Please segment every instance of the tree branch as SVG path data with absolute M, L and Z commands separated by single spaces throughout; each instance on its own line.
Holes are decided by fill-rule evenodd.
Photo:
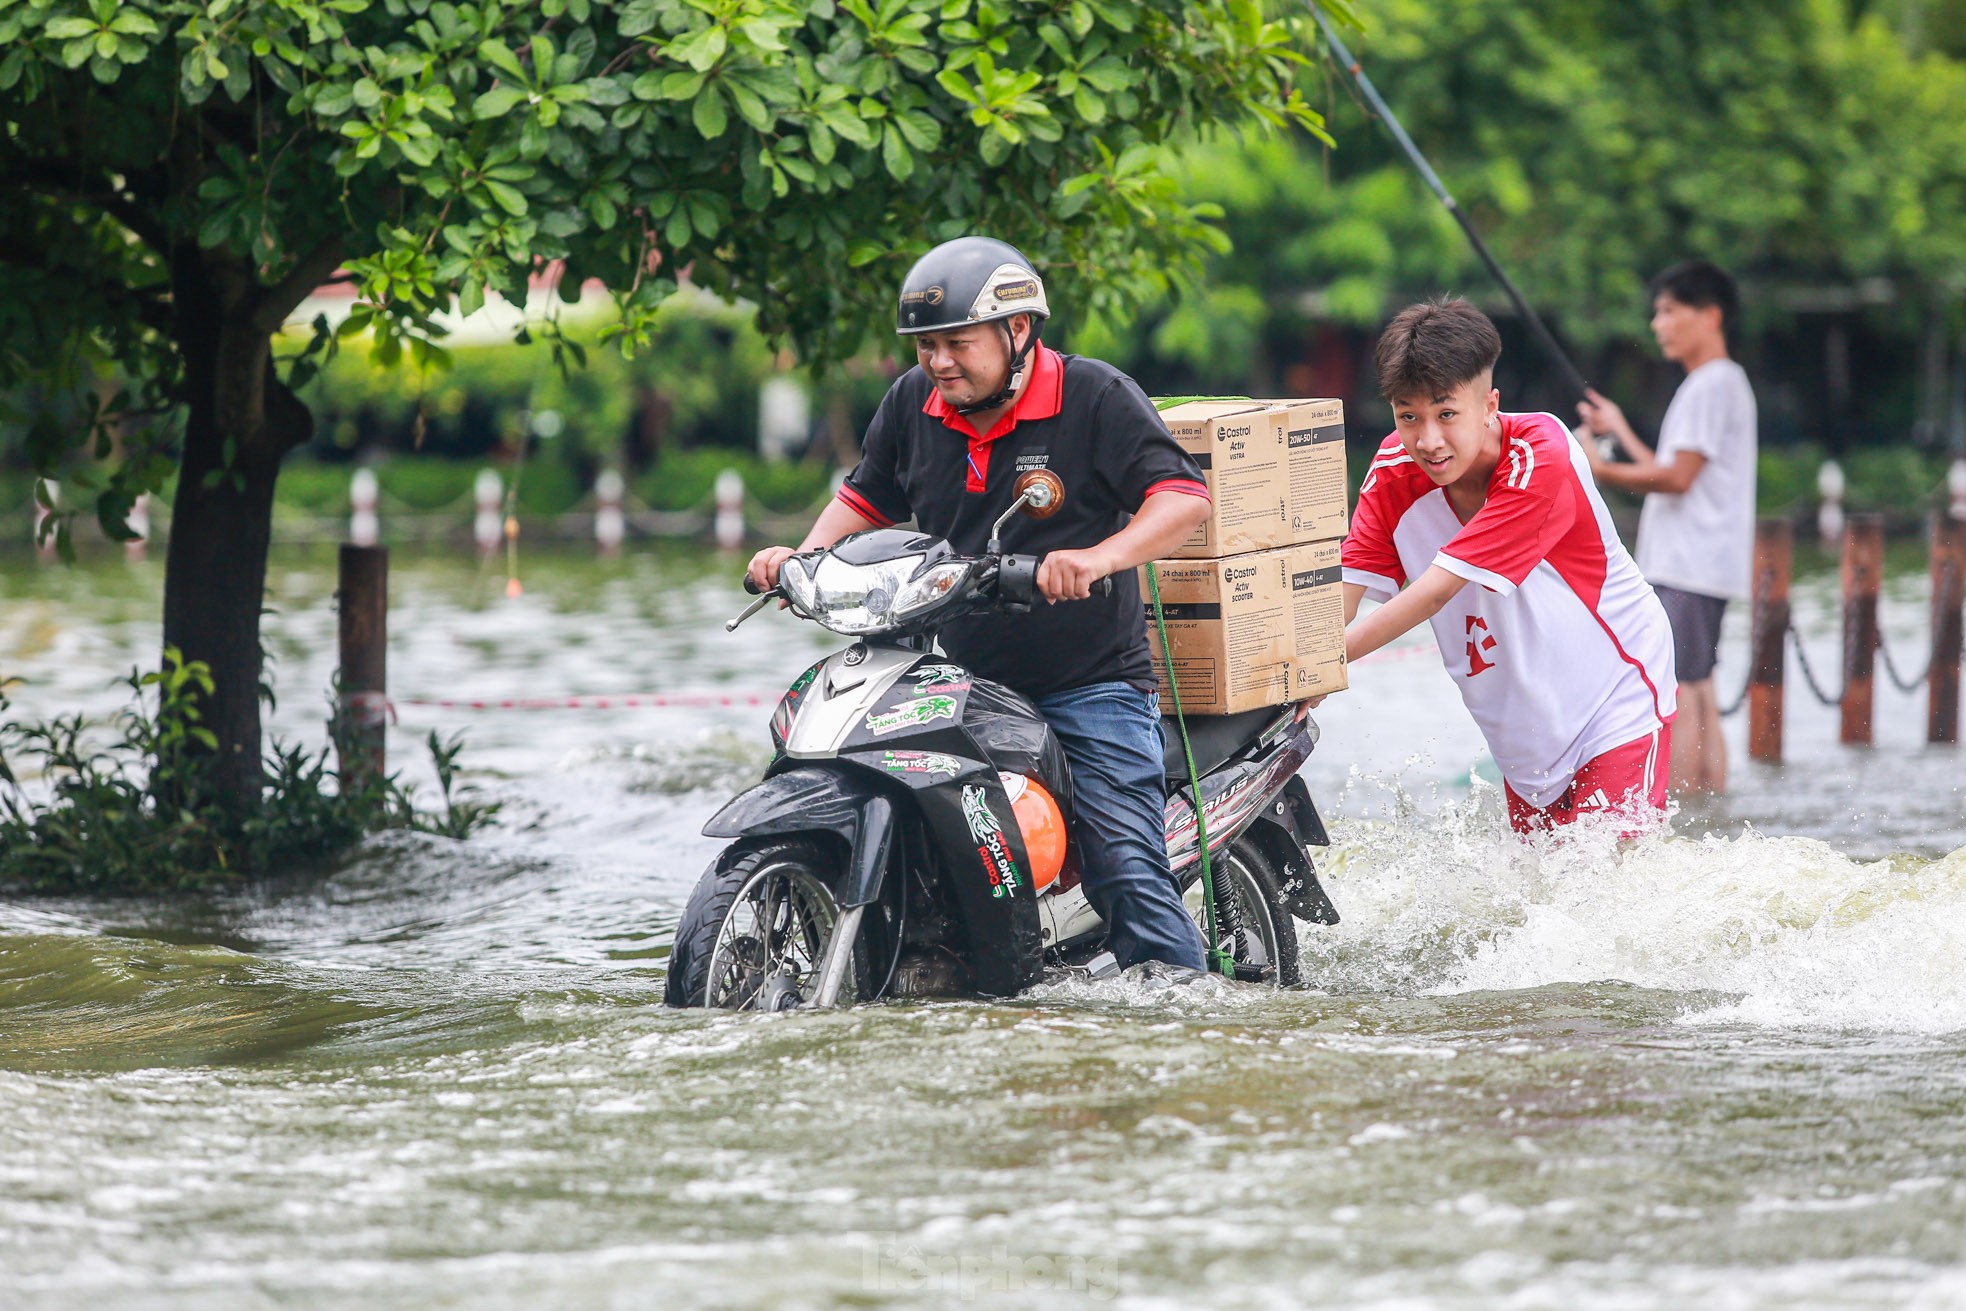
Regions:
M 48 276 L 75 289 L 91 292 L 113 305 L 128 308 L 141 323 L 167 336 L 173 327 L 168 284 L 160 283 L 140 287 L 118 280 L 101 277 L 87 270 L 67 265 L 52 264 L 45 258 L 37 258 L 34 252 L 0 251 L 0 263 Z
M 167 229 L 129 198 L 116 191 L 104 177 L 90 178 L 78 172 L 65 173 L 47 161 L 26 159 L 9 161 L 9 172 L 32 188 L 53 198 L 94 206 L 116 220 L 162 257 L 169 253 L 169 235 Z
M 342 252 L 339 235 L 326 238 L 299 259 L 293 268 L 276 284 L 263 290 L 259 295 L 252 315 L 254 329 L 270 334 L 278 330 L 295 307 L 332 275 L 341 262 Z

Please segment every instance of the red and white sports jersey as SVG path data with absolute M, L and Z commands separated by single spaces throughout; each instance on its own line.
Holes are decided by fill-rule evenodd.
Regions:
M 1581 764 L 1610 749 L 1644 737 L 1668 722 L 1676 710 L 1676 680 L 1669 622 L 1655 594 L 1618 538 L 1580 451 L 1563 425 L 1550 414 L 1502 414 L 1502 452 L 1482 508 L 1466 524 L 1393 434 L 1381 445 L 1364 480 L 1342 556 L 1343 578 L 1382 602 L 1433 564 L 1471 581 L 1431 620 L 1441 653 L 1506 780 L 1529 803 L 1543 807 L 1562 793 Z

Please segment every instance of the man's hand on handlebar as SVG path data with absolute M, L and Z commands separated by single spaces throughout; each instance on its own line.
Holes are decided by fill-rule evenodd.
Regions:
M 1038 589 L 1048 602 L 1086 599 L 1091 595 L 1094 585 L 1114 572 L 1111 563 L 1097 548 L 1053 551 L 1044 556 L 1036 576 Z
M 775 546 L 762 549 L 753 556 L 747 568 L 747 576 L 759 594 L 777 587 L 780 568 L 783 561 L 796 553 L 792 548 Z

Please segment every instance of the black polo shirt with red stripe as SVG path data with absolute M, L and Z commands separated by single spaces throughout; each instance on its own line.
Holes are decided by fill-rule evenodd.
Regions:
M 839 490 L 840 499 L 868 520 L 885 526 L 910 519 L 968 555 L 984 551 L 993 521 L 1013 502 L 1013 485 L 1025 471 L 1047 469 L 1062 481 L 1066 494 L 1058 511 L 1042 521 L 1018 514 L 1003 529 L 1005 551 L 1030 554 L 1092 547 L 1120 530 L 1151 494 L 1166 492 L 1208 497 L 1199 466 L 1171 437 L 1149 399 L 1129 377 L 1104 362 L 1055 352 L 1039 344 L 1019 400 L 983 435 L 947 405 L 922 369 L 912 368 L 889 390 L 864 438 L 862 459 Z M 984 613 L 952 622 L 939 633 L 943 650 L 975 671 L 1031 697 L 1121 679 L 1144 689 L 1154 687 L 1137 575 L 1129 569 L 1114 577 L 1113 595 L 1050 605 L 1041 601 L 1026 615 Z

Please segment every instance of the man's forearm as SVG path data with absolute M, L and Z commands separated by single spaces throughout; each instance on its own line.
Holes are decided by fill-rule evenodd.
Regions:
M 1600 464 L 1593 472 L 1599 485 L 1637 493 L 1663 492 L 1682 495 L 1690 488 L 1705 463 L 1705 457 L 1696 452 L 1680 450 L 1671 464 L 1659 462 L 1649 450 L 1631 464 Z
M 1643 463 L 1617 464 L 1605 463 L 1598 465 L 1594 471 L 1595 481 L 1601 486 L 1629 492 L 1648 492 L 1654 490 L 1658 472 L 1656 460 L 1649 459 Z
M 1208 499 L 1181 492 L 1165 491 L 1147 497 L 1128 525 L 1101 543 L 1096 549 L 1110 561 L 1110 573 L 1117 574 L 1168 555 L 1182 544 L 1206 518 L 1210 507 Z

